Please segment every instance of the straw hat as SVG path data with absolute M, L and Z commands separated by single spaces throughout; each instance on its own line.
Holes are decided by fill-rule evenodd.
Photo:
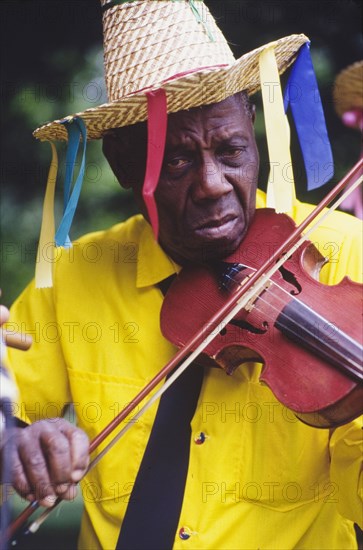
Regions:
M 363 109 L 363 61 L 359 61 L 349 66 L 338 74 L 334 84 L 333 95 L 334 103 L 337 114 L 341 117 L 345 112 L 356 109 Z
M 88 139 L 99 139 L 107 129 L 130 125 L 147 119 L 147 109 L 146 92 L 162 88 L 166 91 L 168 113 L 221 101 L 239 91 L 246 90 L 250 95 L 259 89 L 259 55 L 269 44 L 244 55 L 239 59 L 235 59 L 225 39 L 202 0 L 139 0 L 127 2 L 123 0 L 101 0 L 103 15 L 105 77 L 109 102 L 45 125 L 34 131 L 35 137 L 42 140 L 67 140 L 67 132 L 62 122 L 80 116 L 86 124 Z M 275 53 L 280 75 L 295 60 L 298 50 L 308 39 L 303 35 L 293 35 L 274 42 Z

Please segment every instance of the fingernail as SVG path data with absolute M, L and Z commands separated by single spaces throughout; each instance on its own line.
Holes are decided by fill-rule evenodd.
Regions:
M 83 475 L 84 475 L 84 471 L 82 470 L 74 470 L 71 475 L 71 477 L 72 481 L 77 482 L 81 479 L 82 479 Z
M 57 496 L 55 495 L 49 495 L 40 500 L 40 502 L 41 506 L 48 507 L 52 507 L 57 499 Z

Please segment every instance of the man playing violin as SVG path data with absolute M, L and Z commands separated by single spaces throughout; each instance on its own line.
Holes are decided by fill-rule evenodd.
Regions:
M 175 353 L 175 347 L 160 333 L 159 318 L 168 280 L 184 266 L 222 259 L 242 245 L 255 211 L 266 205 L 265 194 L 257 190 L 259 159 L 254 134 L 254 109 L 244 91 L 236 90 L 221 100 L 189 105 L 168 114 L 164 153 L 154 192 L 158 220 L 157 243 L 152 228 L 156 221 L 144 192 L 149 155 L 148 126 L 140 119 L 126 125 L 109 122 L 102 130 L 104 154 L 122 186 L 132 189 L 141 214 L 108 230 L 84 236 L 71 248 L 63 248 L 53 268 L 53 288 L 36 289 L 33 282 L 20 297 L 12 310 L 12 322 L 24 323 L 36 335 L 32 349 L 24 355 L 9 349 L 10 359 L 21 395 L 14 414 L 28 426 L 16 429 L 12 449 L 13 485 L 29 502 L 36 500 L 49 508 L 57 498 L 72 500 L 80 479 L 85 506 L 79 548 L 241 548 L 328 548 L 356 548 L 354 524 L 361 520 L 361 504 L 357 494 L 361 457 L 359 427 L 356 420 L 332 430 L 317 429 L 301 422 L 259 381 L 262 365 L 247 362 L 229 378 L 222 369 L 208 367 L 190 368 L 201 373 L 196 391 L 186 382 L 175 417 L 154 404 L 85 477 L 89 461 L 89 443 Z M 347 273 L 356 281 L 359 276 L 357 219 L 336 212 L 313 235 L 318 247 L 336 246 L 336 255 L 320 276 L 326 284 L 335 284 Z M 166 483 L 161 479 L 143 481 L 155 467 L 150 446 L 158 440 L 160 458 L 165 467 Z M 59 417 L 69 402 L 73 401 L 78 427 Z M 291 213 L 296 221 L 303 219 L 312 208 L 296 201 Z M 191 401 L 187 428 L 181 426 L 178 410 Z M 170 448 L 179 445 L 187 451 L 184 466 Z M 123 10 L 138 9 L 115 2 L 104 16 Z M 87 251 L 98 250 L 98 261 L 90 261 Z M 205 34 L 217 32 L 208 18 Z M 143 484 L 152 489 L 152 496 L 143 493 Z M 168 483 L 173 487 L 172 495 L 167 495 Z

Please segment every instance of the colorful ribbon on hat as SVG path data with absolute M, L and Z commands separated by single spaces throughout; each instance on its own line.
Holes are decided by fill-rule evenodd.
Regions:
M 158 213 L 154 194 L 158 183 L 162 165 L 164 153 L 167 127 L 167 103 L 166 94 L 163 88 L 146 94 L 148 111 L 147 130 L 148 134 L 147 139 L 147 161 L 142 196 L 147 209 L 149 219 L 156 239 L 157 239 L 159 230 Z
M 291 212 L 295 198 L 295 191 L 290 150 L 290 146 L 289 125 L 285 114 L 278 70 L 274 49 L 274 43 L 269 47 L 263 50 L 259 58 L 259 63 L 261 87 L 267 141 L 270 163 L 270 170 L 267 189 L 267 206 L 273 208 L 278 212 Z
M 76 118 L 62 122 L 66 127 L 68 134 L 68 145 L 66 159 L 66 168 L 64 188 L 64 211 L 63 216 L 55 236 L 55 240 L 56 246 L 71 246 L 69 238 L 69 231 L 72 223 L 82 187 L 84 175 L 85 167 L 86 139 L 87 141 L 86 126 L 81 118 Z M 73 178 L 73 174 L 81 136 L 83 148 L 80 169 L 71 193 L 71 186 Z
M 298 56 L 294 64 L 285 90 L 284 99 L 285 112 L 290 105 L 304 161 L 307 178 L 307 190 L 317 189 L 331 179 L 334 174 L 333 156 L 329 139 L 321 100 L 310 52 L 310 43 L 306 43 L 300 48 Z
M 56 259 L 56 247 L 68 247 L 72 245 L 68 236 L 78 202 L 84 177 L 86 144 L 87 137 L 85 125 L 81 117 L 62 121 L 66 127 L 68 135 L 68 144 L 66 158 L 66 168 L 64 190 L 64 212 L 58 229 L 55 236 L 54 211 L 54 197 L 58 166 L 57 152 L 54 144 L 50 142 L 52 150 L 52 158 L 48 178 L 43 208 L 42 224 L 38 248 L 35 275 L 35 288 L 53 287 L 53 265 Z M 74 170 L 81 137 L 83 146 L 81 164 L 77 178 L 72 190 L 72 183 Z
M 333 175 L 334 170 L 332 153 L 327 131 L 321 100 L 310 54 L 310 44 L 306 43 L 301 47 L 291 72 L 286 88 L 284 101 L 282 97 L 280 82 L 273 44 L 262 52 L 259 59 L 261 84 L 268 149 L 271 166 L 267 189 L 267 205 L 276 209 L 277 212 L 290 212 L 293 205 L 295 197 L 294 179 L 290 151 L 289 125 L 285 113 L 290 105 L 304 161 L 307 177 L 307 186 L 308 190 L 316 189 L 328 181 Z
M 52 287 L 52 270 L 55 256 L 54 251 L 54 233 L 55 229 L 54 216 L 54 197 L 58 166 L 58 159 L 55 145 L 49 141 L 52 151 L 52 158 L 47 181 L 46 191 L 43 204 L 42 222 L 38 247 L 35 272 L 35 284 L 36 288 Z

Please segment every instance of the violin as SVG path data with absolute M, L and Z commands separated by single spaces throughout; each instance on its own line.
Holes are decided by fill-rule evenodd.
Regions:
M 205 360 L 206 365 L 222 367 L 228 375 L 245 362 L 259 362 L 265 364 L 259 381 L 269 386 L 276 398 L 304 422 L 313 426 L 328 428 L 349 422 L 363 412 L 362 329 L 361 300 L 362 286 L 346 277 L 338 285 L 330 286 L 322 284 L 317 280 L 322 267 L 327 261 L 310 241 L 306 241 L 303 246 L 292 252 L 281 267 L 228 323 L 218 325 L 214 330 L 215 337 L 203 351 L 212 361 Z M 228 258 L 206 265 L 184 267 L 167 292 L 161 312 L 161 329 L 165 337 L 181 349 L 194 334 L 202 329 L 208 330 L 210 319 L 214 311 L 222 308 L 227 298 L 246 282 L 251 275 L 270 258 L 296 227 L 293 220 L 284 214 L 277 214 L 271 209 L 257 210 L 246 236 L 237 250 Z

